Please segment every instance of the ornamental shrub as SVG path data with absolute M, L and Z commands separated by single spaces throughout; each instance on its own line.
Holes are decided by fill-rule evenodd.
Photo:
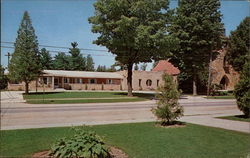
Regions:
M 236 86 L 235 89 L 234 94 L 237 101 L 238 108 L 243 112 L 245 116 L 249 118 L 250 116 L 250 81 L 249 74 L 250 62 L 246 63 L 245 62 L 243 70 L 240 75 L 240 80 Z
M 158 119 L 161 120 L 161 124 L 164 125 L 168 125 L 173 124 L 175 120 L 176 120 L 182 116 L 184 111 L 182 106 L 178 103 L 178 100 L 180 96 L 180 92 L 177 90 L 177 86 L 173 80 L 172 76 L 170 76 L 166 74 L 164 74 L 163 77 L 164 84 L 159 87 L 157 91 L 158 92 L 156 95 L 157 103 L 157 107 L 152 109 L 153 112 Z
M 96 134 L 96 133 L 92 131 L 88 131 L 81 129 L 75 129 L 76 133 L 73 137 L 69 138 L 63 138 L 58 141 L 53 145 L 52 144 L 50 155 L 57 158 L 67 158 L 71 157 L 82 158 L 109 158 L 111 157 L 108 151 L 108 149 L 104 143 L 101 137 Z

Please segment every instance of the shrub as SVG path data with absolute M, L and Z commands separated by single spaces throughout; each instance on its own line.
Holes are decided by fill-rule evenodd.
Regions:
M 75 129 L 76 133 L 73 137 L 69 138 L 65 138 L 61 139 L 54 144 L 51 148 L 51 150 L 50 155 L 57 158 L 71 157 L 84 158 L 109 158 L 110 156 L 108 150 L 100 136 L 98 136 L 95 132 L 83 130 L 84 129 Z
M 236 86 L 235 89 L 234 94 L 237 101 L 238 108 L 243 112 L 245 116 L 249 118 L 250 116 L 250 85 L 249 70 L 250 63 L 246 63 L 244 66 L 243 71 L 241 73 L 240 80 Z
M 165 74 L 163 77 L 164 85 L 160 86 L 158 89 L 158 93 L 156 94 L 156 98 L 158 99 L 157 103 L 157 107 L 152 110 L 156 117 L 161 120 L 161 124 L 164 125 L 174 124 L 173 123 L 174 121 L 182 116 L 183 116 L 183 107 L 179 105 L 178 100 L 180 96 L 180 92 L 177 89 L 177 87 L 173 80 L 172 76 Z

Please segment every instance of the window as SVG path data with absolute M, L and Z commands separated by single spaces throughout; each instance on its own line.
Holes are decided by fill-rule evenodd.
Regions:
M 157 80 L 157 88 L 159 85 L 159 80 Z
M 47 77 L 44 77 L 43 79 L 43 83 L 46 84 L 47 84 Z
M 152 82 L 149 78 L 146 82 L 147 87 L 148 86 L 151 86 L 152 84 Z
M 95 84 L 96 83 L 96 79 L 89 79 L 89 83 L 91 84 Z
M 75 81 L 75 83 L 80 83 L 80 79 L 78 78 L 76 78 Z
M 107 79 L 107 84 L 113 84 L 113 80 L 111 79 Z
M 141 87 L 141 79 L 139 79 L 139 87 Z
M 68 83 L 68 78 L 64 78 L 64 83 Z

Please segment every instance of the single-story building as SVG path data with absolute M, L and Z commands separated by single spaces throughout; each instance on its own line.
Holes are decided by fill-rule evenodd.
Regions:
M 127 90 L 127 70 L 115 72 L 100 72 L 78 71 L 54 70 L 43 70 L 43 73 L 36 81 L 32 81 L 29 85 L 29 90 L 36 90 L 40 91 L 44 89 L 47 90 L 53 90 L 59 88 L 70 90 Z M 180 72 L 178 68 L 175 68 L 172 64 L 167 61 L 160 61 L 155 68 L 151 71 L 133 71 L 133 79 L 132 84 L 133 90 L 155 90 L 158 86 L 162 84 L 162 76 L 165 72 L 173 76 L 176 82 L 177 80 L 177 76 Z M 8 90 L 24 90 L 24 83 L 11 83 L 11 81 L 8 85 Z

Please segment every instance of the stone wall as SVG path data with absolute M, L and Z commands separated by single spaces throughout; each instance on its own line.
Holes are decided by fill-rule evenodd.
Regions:
M 211 65 L 211 74 L 212 82 L 210 83 L 215 84 L 222 85 L 223 89 L 228 90 L 233 90 L 235 85 L 236 85 L 239 79 L 239 74 L 235 71 L 231 65 L 229 65 L 225 59 L 226 51 L 226 49 L 221 49 L 223 50 L 218 51 L 218 53 L 217 57 L 213 61 Z

